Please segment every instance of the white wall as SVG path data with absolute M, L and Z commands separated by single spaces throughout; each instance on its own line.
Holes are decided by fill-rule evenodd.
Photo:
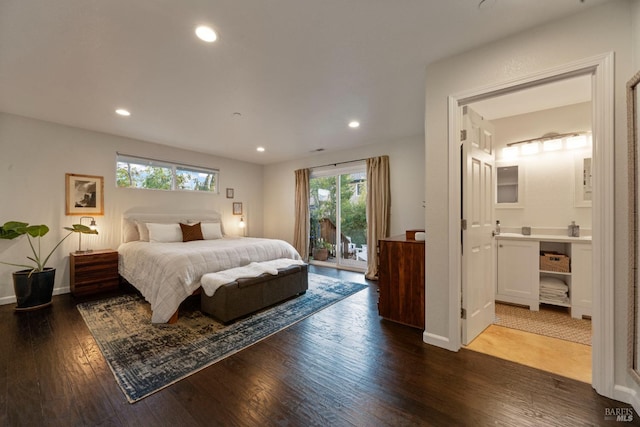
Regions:
M 294 225 L 294 196 L 295 184 L 294 171 L 299 169 L 384 155 L 389 155 L 390 161 L 391 206 L 390 219 L 390 235 L 403 234 L 406 229 L 424 229 L 424 210 L 422 203 L 424 199 L 424 140 L 420 135 L 406 140 L 389 142 L 388 144 L 372 145 L 356 149 L 321 153 L 306 158 L 265 166 L 264 177 L 264 191 L 265 209 L 264 213 L 265 233 L 266 237 L 277 238 L 292 241 Z
M 164 210 L 213 209 L 222 212 L 226 231 L 232 234 L 241 232 L 237 227 L 238 217 L 232 215 L 232 201 L 242 201 L 249 235 L 293 240 L 294 169 L 382 155 L 390 155 L 391 183 L 391 235 L 402 234 L 406 229 L 424 228 L 424 145 L 422 136 L 357 149 L 318 154 L 304 159 L 264 166 L 222 158 L 137 140 L 0 113 L 0 193 L 5 201 L 0 208 L 0 223 L 10 220 L 21 220 L 31 223 L 45 223 L 52 229 L 43 241 L 47 246 L 63 236 L 63 227 L 78 222 L 79 216 L 65 216 L 65 172 L 104 176 L 104 216 L 96 217 L 100 235 L 83 237 L 83 247 L 116 249 L 120 242 L 121 213 L 133 208 L 158 209 Z M 220 194 L 208 194 L 115 188 L 115 162 L 117 152 L 220 169 Z M 69 291 L 68 253 L 77 249 L 78 237 L 72 234 L 48 264 L 57 269 L 55 294 Z M 22 262 L 29 253 L 27 242 L 22 239 L 12 241 L 0 240 L 0 260 Z M 15 267 L 0 265 L 0 305 L 14 302 L 11 274 Z M 235 189 L 235 199 L 226 199 L 224 189 L 228 187 Z
M 640 70 L 640 1 L 631 1 L 632 27 L 632 32 L 633 54 L 632 53 L 633 61 L 633 70 L 636 72 Z
M 120 137 L 6 114 L 0 114 L 0 191 L 3 201 L 0 210 L 0 223 L 12 220 L 47 224 L 51 230 L 43 240 L 49 246 L 63 236 L 63 228 L 79 221 L 78 216 L 65 216 L 65 173 L 104 176 L 104 216 L 96 217 L 100 232 L 99 236 L 83 236 L 83 247 L 87 244 L 94 248 L 117 248 L 120 241 L 121 214 L 128 209 L 143 207 L 166 210 L 213 209 L 222 212 L 226 232 L 233 234 L 240 233 L 237 227 L 238 217 L 232 215 L 232 201 L 242 202 L 250 235 L 259 236 L 263 234 L 263 199 L 262 188 L 263 170 L 262 166 Z M 220 169 L 220 194 L 210 194 L 115 188 L 115 163 L 117 152 Z M 68 292 L 69 282 L 68 253 L 77 249 L 78 237 L 72 234 L 49 262 L 49 266 L 57 267 L 55 293 Z M 23 263 L 28 252 L 28 245 L 24 237 L 13 241 L 0 240 L 0 260 Z M 0 265 L 0 304 L 14 302 L 11 274 L 15 267 Z M 227 199 L 224 190 L 228 187 L 235 189 L 235 199 Z
M 427 263 L 426 268 L 426 332 L 447 339 L 449 335 L 449 294 L 450 286 L 448 273 L 451 267 L 448 257 L 450 245 L 447 232 L 450 213 L 448 208 L 450 197 L 458 198 L 460 194 L 448 194 L 446 184 L 449 176 L 448 141 L 448 112 L 447 96 L 509 81 L 611 51 L 615 52 L 615 141 L 608 141 L 615 144 L 615 267 L 615 321 L 615 385 L 638 391 L 638 387 L 626 374 L 627 306 L 628 244 L 627 221 L 627 158 L 625 84 L 632 74 L 632 18 L 631 1 L 621 0 L 588 9 L 584 12 L 519 34 L 430 65 L 426 72 L 426 115 L 425 132 L 427 177 L 426 182 Z
M 556 230 L 566 232 L 568 223 L 575 220 L 585 234 L 591 230 L 591 207 L 576 207 L 576 180 L 582 177 L 581 168 L 576 172 L 577 162 L 585 157 L 591 157 L 591 147 L 584 149 L 561 150 L 520 156 L 514 160 L 497 162 L 498 166 L 519 165 L 519 171 L 523 176 L 524 185 L 520 190 L 521 208 L 502 208 L 500 204 L 496 204 L 495 217 L 505 230 L 510 227 L 520 229 L 523 225 L 539 229 Z M 491 121 L 495 128 L 496 159 L 501 159 L 501 149 L 509 143 L 537 138 L 552 132 L 559 134 L 591 130 L 591 102 L 582 103 L 499 119 Z

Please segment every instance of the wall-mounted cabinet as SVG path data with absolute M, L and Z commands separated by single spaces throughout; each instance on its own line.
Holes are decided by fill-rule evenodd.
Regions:
M 519 199 L 518 182 L 518 168 L 517 164 L 512 166 L 503 166 L 497 168 L 497 203 L 518 203 Z
M 523 165 L 519 163 L 510 163 L 503 161 L 498 161 L 496 164 L 496 208 L 521 208 L 525 205 L 523 203 L 524 187 L 524 172 Z

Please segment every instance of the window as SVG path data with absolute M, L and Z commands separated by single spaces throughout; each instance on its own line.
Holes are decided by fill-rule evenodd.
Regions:
M 176 184 L 177 188 L 181 190 L 204 191 L 216 192 L 217 182 L 217 172 L 200 168 L 178 166 L 175 168 Z
M 185 165 L 139 157 L 130 156 L 118 153 L 116 167 L 116 186 L 123 188 L 132 188 L 191 191 L 218 192 L 218 179 L 219 171 L 215 169 Z

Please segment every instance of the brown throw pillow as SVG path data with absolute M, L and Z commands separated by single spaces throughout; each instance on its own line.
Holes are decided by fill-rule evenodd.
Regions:
M 204 240 L 201 228 L 201 224 L 197 223 L 192 225 L 179 223 L 181 228 L 183 237 L 183 242 L 193 241 L 198 240 Z

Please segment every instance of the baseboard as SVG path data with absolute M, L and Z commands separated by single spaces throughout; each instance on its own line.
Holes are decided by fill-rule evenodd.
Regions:
M 53 295 L 58 295 L 70 293 L 70 288 L 69 286 L 65 286 L 65 287 L 54 288 L 53 293 Z
M 432 345 L 452 351 L 458 351 L 460 348 L 452 348 L 452 344 L 449 338 L 435 334 L 429 333 L 425 331 L 423 334 L 423 342 Z
M 16 297 L 14 296 L 7 296 L 5 297 L 0 297 L 0 305 L 15 304 L 16 302 Z M 58 295 L 70 293 L 70 289 L 69 285 L 64 287 L 54 288 L 53 293 L 53 295 Z
M 636 413 L 640 413 L 640 397 L 634 389 L 627 387 L 619 385 L 614 385 L 614 394 L 612 398 L 619 401 L 632 405 Z
M 12 304 L 16 303 L 16 299 L 15 296 L 8 296 L 6 297 L 1 297 L 0 300 L 0 305 L 3 305 Z

